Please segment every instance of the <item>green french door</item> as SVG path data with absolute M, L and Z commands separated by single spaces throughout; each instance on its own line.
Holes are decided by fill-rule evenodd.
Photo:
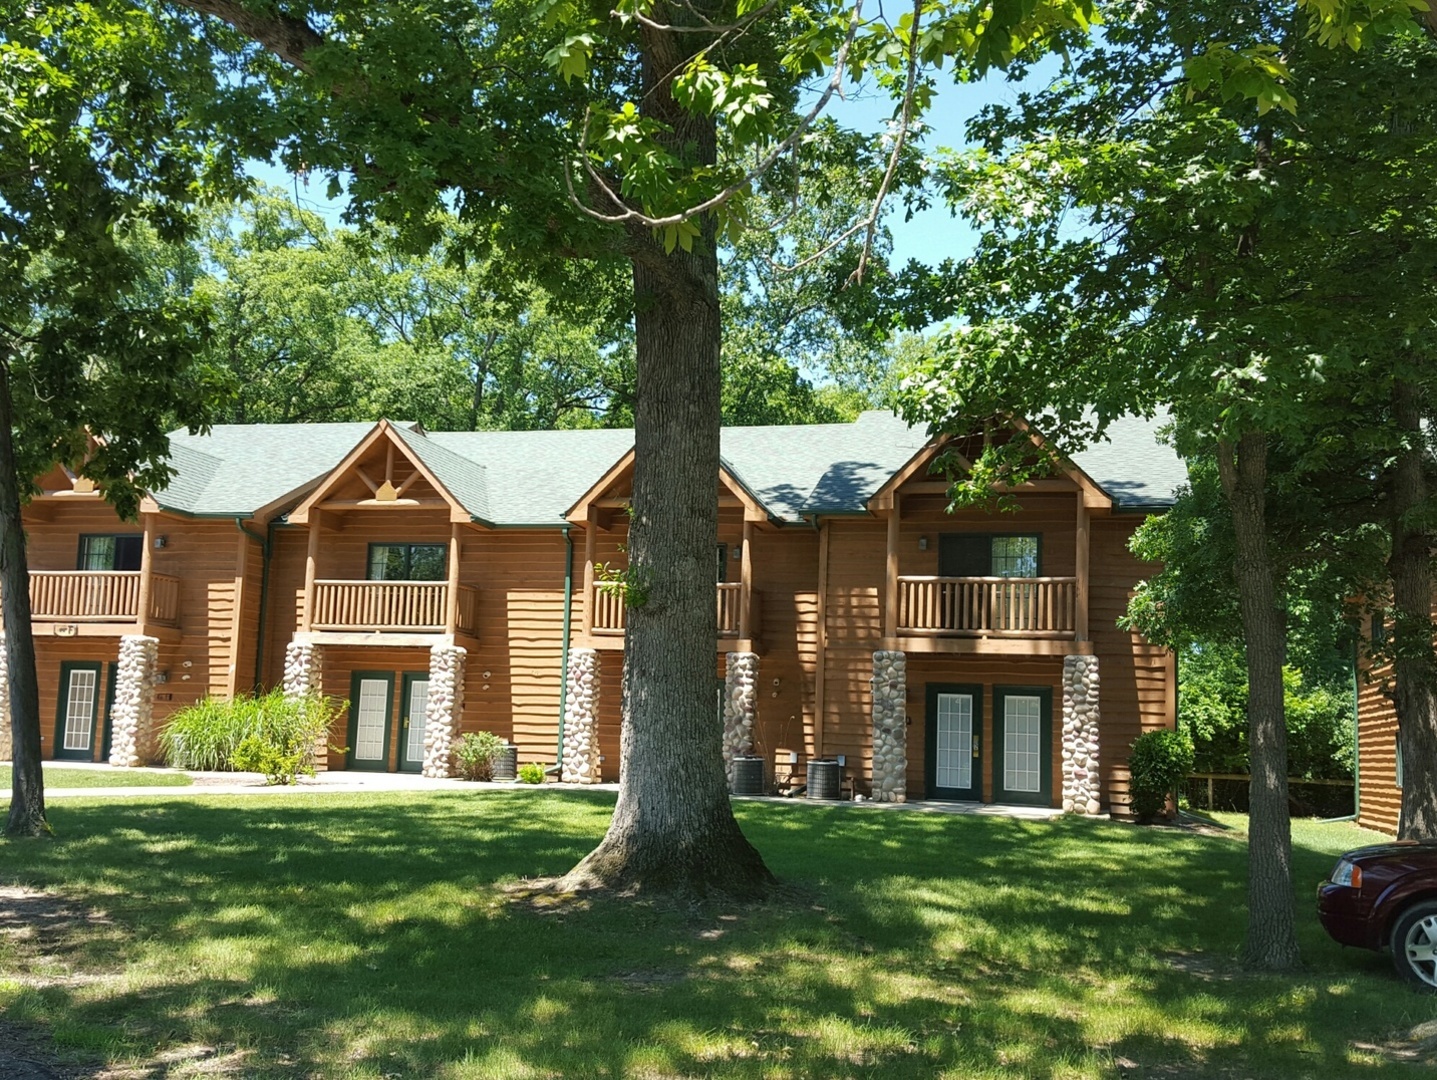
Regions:
M 980 801 L 982 796 L 982 688 L 974 684 L 927 684 L 925 777 L 928 798 L 939 799 Z
M 403 675 L 401 699 L 400 754 L 399 771 L 418 772 L 422 770 L 424 755 L 424 743 L 429 683 L 428 672 L 418 673 L 411 672 Z
M 994 799 L 999 802 L 1048 806 L 1052 798 L 1052 689 L 1048 687 L 994 687 Z
M 355 671 L 352 676 L 351 685 L 347 764 L 349 768 L 359 770 L 388 771 L 389 736 L 392 717 L 394 677 L 392 672 L 375 672 Z
M 61 662 L 54 755 L 54 759 L 93 761 L 100 686 L 101 666 L 100 662 Z

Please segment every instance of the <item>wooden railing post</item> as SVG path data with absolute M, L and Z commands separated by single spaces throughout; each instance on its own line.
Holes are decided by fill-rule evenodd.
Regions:
M 585 528 L 584 598 L 582 631 L 586 637 L 592 633 L 595 623 L 595 607 L 597 599 L 595 587 L 595 573 L 597 514 L 595 508 L 590 507 L 587 514 Z
M 751 636 L 752 563 L 751 562 L 752 522 L 745 520 L 743 524 L 741 562 L 741 576 L 738 638 L 748 640 Z
M 887 524 L 887 550 L 886 581 L 883 618 L 883 635 L 886 639 L 895 637 L 897 624 L 898 550 L 901 509 L 901 493 L 894 491 L 893 504 Z
M 447 587 L 445 599 L 445 634 L 452 638 L 457 631 L 458 615 L 460 556 L 460 523 L 451 523 L 451 534 L 448 553 Z
M 1088 640 L 1089 618 L 1090 514 L 1084 502 L 1084 496 L 1081 490 L 1077 494 L 1076 533 L 1076 584 L 1074 601 L 1075 639 L 1080 642 Z
M 150 618 L 150 600 L 153 584 L 153 544 L 154 534 L 152 513 L 142 514 L 143 545 L 136 613 L 137 632 L 142 636 L 147 634 L 147 624 Z
M 305 574 L 305 606 L 300 629 L 305 632 L 310 631 L 314 621 L 314 612 L 316 600 L 316 580 L 320 529 L 323 512 L 313 507 L 310 511 L 308 525 L 309 530 Z

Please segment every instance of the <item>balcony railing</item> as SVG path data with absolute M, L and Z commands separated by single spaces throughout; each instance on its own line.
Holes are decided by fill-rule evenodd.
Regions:
M 625 597 L 621 583 L 607 584 L 595 585 L 593 631 L 597 634 L 613 635 L 622 634 L 626 626 Z M 738 637 L 741 628 L 742 584 L 725 582 L 716 584 L 716 610 L 719 637 Z M 758 593 L 752 592 L 751 597 L 750 635 L 757 636 Z
M 141 571 L 31 571 L 30 576 L 30 595 L 32 620 L 46 622 L 138 622 Z M 151 574 L 148 621 L 158 624 L 173 626 L 178 624 L 179 580 L 171 575 Z
M 445 582 L 413 581 L 317 580 L 314 585 L 312 629 L 323 631 L 445 633 L 449 585 Z M 477 632 L 477 590 L 468 586 L 458 586 L 456 630 L 470 635 Z
M 1076 577 L 1017 578 L 1013 577 L 945 577 L 911 576 L 898 578 L 898 633 L 909 636 L 945 636 L 1071 638 L 1075 636 Z

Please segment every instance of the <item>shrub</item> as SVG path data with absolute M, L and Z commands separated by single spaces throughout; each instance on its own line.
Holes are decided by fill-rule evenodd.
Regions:
M 460 778 L 472 781 L 489 781 L 493 779 L 493 764 L 506 745 L 503 740 L 488 731 L 475 733 L 466 733 L 458 741 L 453 750 L 453 756 Z
M 1164 810 L 1168 797 L 1176 790 L 1193 768 L 1194 752 L 1192 742 L 1184 732 L 1161 730 L 1144 733 L 1132 744 L 1129 760 L 1133 811 L 1140 820 L 1148 820 Z
M 541 784 L 544 779 L 544 766 L 533 762 L 520 765 L 517 771 L 517 778 L 519 782 L 527 784 Z
M 333 716 L 343 706 L 316 693 L 297 698 L 286 697 L 281 689 L 260 697 L 243 696 L 227 701 L 207 698 L 176 713 L 160 734 L 160 745 L 167 764 L 177 768 L 229 771 L 238 769 L 263 772 L 271 783 L 293 783 L 299 774 L 314 775 L 314 746 L 328 732 Z

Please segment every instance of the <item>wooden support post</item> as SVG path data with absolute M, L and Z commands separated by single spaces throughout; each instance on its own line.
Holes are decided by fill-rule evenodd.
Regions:
M 445 603 L 445 633 L 452 640 L 457 630 L 458 606 L 458 597 L 461 545 L 460 536 L 461 524 L 451 522 L 451 534 L 448 551 L 447 584 Z
M 226 692 L 232 700 L 238 692 L 243 634 L 243 617 L 249 537 L 241 530 L 238 534 L 232 614 L 229 669 L 226 681 Z
M 898 550 L 901 512 L 901 494 L 895 491 L 893 495 L 893 505 L 890 511 L 887 526 L 887 557 L 883 617 L 883 638 L 890 639 L 896 637 L 898 605 Z
M 587 513 L 585 528 L 585 547 L 583 620 L 582 625 L 583 633 L 586 638 L 592 634 L 594 622 L 594 609 L 596 601 L 595 576 L 597 511 L 591 506 Z
M 315 586 L 320 538 L 322 511 L 317 508 L 311 508 L 309 515 L 308 526 L 309 530 L 305 574 L 305 605 L 300 629 L 304 632 L 308 632 L 312 629 L 315 603 Z
M 138 593 L 136 618 L 137 630 L 140 635 L 146 635 L 148 623 L 150 619 L 153 573 L 154 513 L 142 513 L 143 546 Z
M 827 629 L 826 614 L 826 598 L 828 579 L 829 525 L 826 521 L 820 524 L 819 539 L 816 645 L 813 738 L 814 756 L 822 758 L 824 743 L 824 725 Z
M 751 551 L 753 523 L 745 519 L 743 523 L 741 561 L 741 579 L 739 625 L 739 638 L 747 642 L 751 637 L 752 566 L 751 559 Z
M 1076 563 L 1076 580 L 1074 608 L 1075 641 L 1089 641 L 1089 591 L 1090 569 L 1090 515 L 1081 489 L 1077 494 L 1075 557 Z

